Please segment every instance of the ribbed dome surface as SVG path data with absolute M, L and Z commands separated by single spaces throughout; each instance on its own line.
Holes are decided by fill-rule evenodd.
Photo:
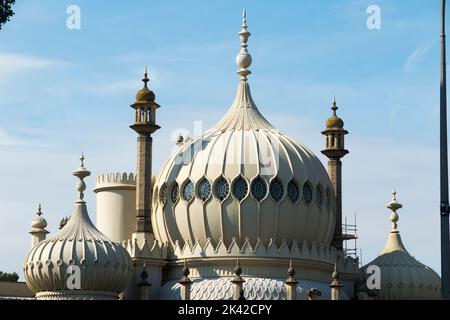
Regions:
M 40 242 L 32 248 L 26 257 L 23 268 L 26 282 L 29 288 L 36 293 L 38 298 L 47 299 L 115 299 L 125 288 L 131 275 L 132 268 L 131 259 L 127 251 L 118 243 L 111 240 L 94 227 L 89 217 L 86 205 L 83 199 L 86 186 L 83 179 L 91 174 L 83 166 L 84 155 L 81 159 L 81 166 L 72 173 L 81 180 L 76 184 L 79 195 L 74 207 L 73 213 L 65 226 L 51 237 Z
M 335 220 L 332 186 L 328 174 L 320 161 L 310 150 L 274 128 L 261 114 L 253 101 L 248 83 L 241 80 L 234 103 L 221 121 L 202 136 L 184 143 L 164 165 L 156 182 L 152 221 L 157 240 L 171 242 L 189 240 L 191 244 L 197 241 L 204 245 L 209 237 L 215 246 L 221 239 L 228 246 L 234 237 L 241 245 L 247 237 L 253 245 L 260 239 L 267 245 L 272 237 L 279 243 L 285 238 L 289 244 L 294 240 L 306 240 L 329 245 L 333 235 Z
M 418 300 L 441 299 L 441 294 L 440 277 L 435 271 L 418 261 L 408 253 L 402 242 L 399 232 L 392 231 L 389 235 L 385 249 L 380 254 L 377 258 L 363 267 L 364 274 L 368 266 L 372 265 L 376 265 L 380 267 L 381 275 L 381 289 L 377 290 L 377 294 L 376 298 L 382 300 Z
M 66 273 L 68 266 L 75 265 L 81 267 L 81 290 L 105 291 L 118 294 L 124 290 L 131 272 L 131 260 L 126 250 L 119 244 L 111 240 L 96 229 L 89 218 L 85 205 L 77 202 L 73 213 L 66 226 L 53 236 L 41 242 L 30 251 L 25 260 L 24 267 L 24 273 L 27 284 L 35 293 L 51 291 L 67 290 L 67 279 L 70 274 Z

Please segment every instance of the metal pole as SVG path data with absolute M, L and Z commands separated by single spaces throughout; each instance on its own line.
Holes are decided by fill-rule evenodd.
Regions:
M 441 227 L 441 281 L 442 295 L 444 299 L 450 299 L 450 293 L 449 289 L 450 283 L 450 254 L 449 223 L 448 180 L 448 162 L 447 139 L 447 135 L 446 84 L 446 60 L 445 37 L 445 0 L 442 0 L 441 33 L 441 52 L 440 85 L 440 172 L 440 189 L 441 203 L 440 207 Z

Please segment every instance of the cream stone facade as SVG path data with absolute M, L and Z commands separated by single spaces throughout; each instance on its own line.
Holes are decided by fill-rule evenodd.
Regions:
M 310 149 L 277 129 L 261 113 L 252 97 L 248 78 L 252 61 L 247 44 L 250 36 L 245 12 L 239 37 L 242 46 L 236 58 L 239 78 L 235 100 L 222 119 L 208 131 L 192 139 L 178 138 L 176 152 L 170 156 L 154 178 L 152 172 L 153 140 L 159 138 L 154 134 L 160 127 L 156 120 L 156 112 L 170 112 L 157 103 L 155 93 L 149 89 L 147 70 L 143 79 L 144 87 L 136 93 L 136 101 L 132 105 L 134 122 L 130 127 L 137 133 L 136 155 L 137 159 L 136 173 L 105 173 L 97 177 L 95 186 L 97 226 L 91 222 L 84 199 L 85 179 L 90 173 L 85 167 L 82 156 L 80 168 L 72 172 L 79 180 L 77 187 L 79 195 L 71 217 L 59 232 L 47 238 L 47 224 L 40 210 L 32 222 L 32 247 L 25 259 L 23 270 L 27 284 L 37 299 L 160 299 L 204 300 L 225 299 L 323 300 L 370 299 L 440 299 L 439 277 L 434 271 L 412 258 L 403 246 L 396 226 L 398 203 L 395 196 L 388 206 L 393 211 L 392 220 L 395 226 L 389 237 L 387 248 L 370 264 L 361 268 L 357 257 L 346 254 L 342 243 L 347 240 L 342 231 L 343 158 L 348 152 L 344 144 L 344 121 L 337 116 L 337 102 L 333 100 L 331 117 L 326 121 L 324 154 L 329 158 L 328 171 Z M 371 291 L 367 286 L 367 270 L 373 264 L 381 269 L 381 289 Z

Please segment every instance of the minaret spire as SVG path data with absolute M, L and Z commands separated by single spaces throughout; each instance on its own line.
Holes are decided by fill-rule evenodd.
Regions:
M 247 76 L 252 73 L 248 68 L 252 62 L 252 58 L 247 49 L 248 45 L 247 44 L 248 39 L 251 33 L 247 31 L 247 22 L 246 18 L 247 16 L 245 8 L 243 11 L 242 29 L 238 34 L 240 38 L 241 44 L 241 48 L 236 58 L 236 63 L 239 68 L 237 72 L 241 77 L 241 81 L 247 81 Z

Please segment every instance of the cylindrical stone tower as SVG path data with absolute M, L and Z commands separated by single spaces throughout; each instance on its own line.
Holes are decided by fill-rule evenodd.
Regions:
M 135 220 L 136 190 L 135 176 L 131 173 L 110 173 L 97 176 L 94 192 L 96 193 L 96 204 L 97 228 L 103 233 L 115 241 L 120 242 L 131 239 L 132 234 L 135 230 Z

